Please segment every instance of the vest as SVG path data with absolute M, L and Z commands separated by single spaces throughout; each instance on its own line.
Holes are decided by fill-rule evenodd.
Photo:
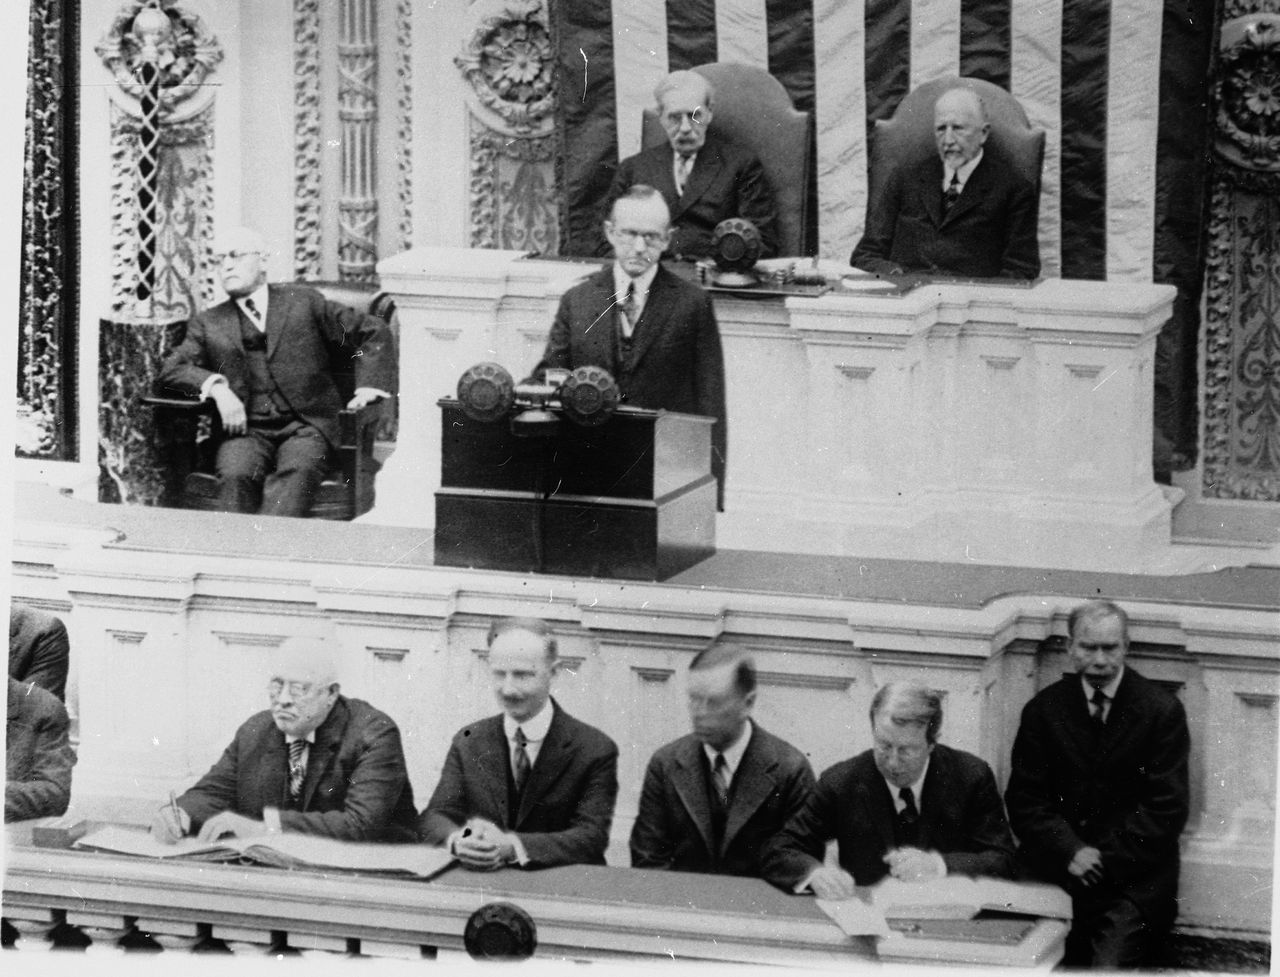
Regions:
M 241 335 L 249 374 L 250 394 L 246 409 L 250 421 L 277 421 L 281 416 L 292 417 L 293 411 L 279 390 L 270 369 L 266 354 L 267 342 L 266 334 L 255 327 L 244 314 L 240 314 Z

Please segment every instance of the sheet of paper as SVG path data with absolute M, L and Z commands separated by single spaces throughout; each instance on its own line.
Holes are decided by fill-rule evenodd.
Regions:
M 223 842 L 203 842 L 192 837 L 184 838 L 173 844 L 169 844 L 156 840 L 147 830 L 113 825 L 108 825 L 86 835 L 75 843 L 75 847 L 96 849 L 146 857 L 161 858 L 184 857 L 222 852 L 228 857 L 234 857 L 233 845 Z
M 264 838 L 247 839 L 243 846 L 247 856 L 269 864 L 284 865 L 292 864 L 360 871 L 389 872 L 405 872 L 428 879 L 446 868 L 453 860 L 446 849 L 414 844 L 391 844 L 345 841 L 294 833 L 283 833 Z
M 888 936 L 891 932 L 883 914 L 876 908 L 856 897 L 838 900 L 815 899 L 819 908 L 840 927 L 843 932 L 851 936 Z

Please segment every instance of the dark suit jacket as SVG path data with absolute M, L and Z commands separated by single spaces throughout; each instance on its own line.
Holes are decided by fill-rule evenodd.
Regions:
M 718 222 L 735 217 L 750 220 L 761 233 L 762 257 L 774 256 L 777 246 L 773 192 L 758 159 L 748 150 L 730 141 L 708 135 L 686 182 L 684 194 L 677 196 L 673 170 L 673 150 L 669 144 L 652 147 L 622 161 L 619 165 L 604 203 L 602 218 L 607 218 L 613 202 L 632 185 L 641 184 L 652 186 L 662 194 L 669 208 L 674 232 L 667 248 L 668 254 L 701 257 L 710 255 L 712 234 Z
M 395 394 L 397 369 L 392 341 L 384 322 L 325 299 L 319 292 L 306 286 L 270 285 L 266 327 L 268 364 L 281 394 L 300 418 L 320 430 L 332 447 L 338 440 L 337 414 L 345 405 L 336 374 L 354 374 L 354 387 L 371 387 Z M 242 337 L 240 310 L 230 299 L 195 315 L 188 323 L 184 340 L 165 359 L 158 382 L 167 395 L 197 396 L 204 382 L 213 372 L 223 374 L 235 395 L 248 404 L 250 379 Z
M 1034 185 L 1020 178 L 1005 159 L 988 142 L 982 159 L 970 176 L 957 203 L 944 218 L 942 202 L 943 162 L 935 155 L 911 165 L 895 167 L 870 207 L 865 233 L 852 254 L 851 264 L 864 270 L 890 274 L 896 265 L 905 271 L 985 278 L 1035 278 L 1040 272 L 1037 232 L 1038 202 Z
M 722 843 L 713 850 L 705 755 L 701 741 L 689 734 L 658 749 L 650 760 L 630 841 L 632 866 L 682 871 L 760 877 L 762 848 L 802 806 L 815 781 L 809 761 L 796 748 L 756 725 L 733 781 Z
M 398 728 L 389 717 L 362 700 L 339 696 L 324 722 L 317 728 L 315 742 L 311 745 L 299 805 L 292 810 L 288 793 L 288 758 L 285 738 L 267 710 L 254 715 L 237 730 L 235 737 L 216 764 L 177 803 L 191 816 L 193 832 L 214 814 L 228 809 L 249 818 L 261 818 L 264 807 L 278 806 L 283 830 L 349 840 L 412 841 L 415 836 L 416 811 L 406 770 Z
M 722 500 L 727 447 L 724 367 L 721 343 L 710 295 L 660 266 L 633 334 L 631 354 L 623 360 L 619 358 L 617 317 L 612 264 L 563 294 L 544 353 L 534 370 L 536 375 L 548 368 L 575 369 L 585 365 L 606 369 L 618 383 L 623 403 L 638 407 L 708 416 L 716 420 L 712 433 L 712 470 L 717 479 Z
M 1179 874 L 1179 836 L 1187 822 L 1189 801 L 1188 772 L 1189 736 L 1183 707 L 1177 699 L 1126 665 L 1100 741 L 1096 736 L 1078 676 L 1072 673 L 1037 694 L 1024 708 L 1013 748 L 1011 774 L 1006 794 L 1010 818 L 1021 845 L 1021 854 L 1035 873 L 1079 895 L 1081 890 L 1065 869 L 1078 850 L 1089 845 L 1101 850 L 1105 876 L 1154 919 L 1172 922 Z
M 533 868 L 570 864 L 604 864 L 617 790 L 617 748 L 611 739 L 597 729 L 571 717 L 553 702 L 554 716 L 527 781 L 517 811 L 510 811 L 508 788 L 510 754 L 501 715 L 484 719 L 461 729 L 453 739 L 437 787 L 419 820 L 419 836 L 428 844 L 443 845 L 450 834 L 472 817 L 485 818 L 504 830 L 518 833 Z
M 872 885 L 889 873 L 883 856 L 895 846 L 894 831 L 897 815 L 893 801 L 870 750 L 825 770 L 802 810 L 792 819 L 765 852 L 765 878 L 788 891 L 821 865 L 826 841 L 836 839 L 840 865 L 853 876 L 857 885 Z M 1013 842 L 992 771 L 984 761 L 973 755 L 938 743 L 932 753 L 921 796 L 918 848 L 940 852 L 950 874 L 1001 876 L 1013 875 Z
M 65 700 L 65 687 L 69 666 L 69 641 L 65 625 L 55 616 L 17 603 L 11 603 L 9 676 L 20 681 L 34 682 L 60 699 Z
M 69 720 L 63 705 L 53 694 L 30 682 L 19 682 L 10 677 L 7 698 L 5 822 L 60 815 L 67 810 L 71 793 L 72 770 L 76 758 L 69 742 Z

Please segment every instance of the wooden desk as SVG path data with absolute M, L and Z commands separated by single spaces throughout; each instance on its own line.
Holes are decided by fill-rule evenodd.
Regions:
M 111 945 L 132 932 L 149 935 L 167 949 L 187 950 L 211 935 L 237 952 L 261 954 L 283 937 L 291 948 L 414 958 L 462 951 L 465 922 L 475 910 L 492 901 L 514 901 L 536 920 L 539 957 L 581 959 L 674 959 L 835 966 L 866 958 L 994 965 L 1050 966 L 1061 958 L 1066 923 L 1042 919 L 1018 947 L 908 937 L 882 942 L 879 955 L 873 939 L 845 937 L 807 897 L 788 896 L 761 881 L 608 867 L 578 866 L 532 872 L 509 870 L 480 875 L 454 868 L 431 882 L 330 872 L 287 871 L 250 865 L 155 861 L 82 851 L 41 849 L 15 844 L 21 832 L 11 831 L 2 915 L 29 940 L 39 943 L 54 925 L 64 921 L 98 944 Z

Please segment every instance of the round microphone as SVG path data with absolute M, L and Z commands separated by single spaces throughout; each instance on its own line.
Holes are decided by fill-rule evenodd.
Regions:
M 604 424 L 614 414 L 620 399 L 620 393 L 616 382 L 608 372 L 596 366 L 585 366 L 573 370 L 562 386 L 560 392 L 561 407 L 570 420 L 581 426 L 592 427 Z
M 532 956 L 537 946 L 536 926 L 532 918 L 525 910 L 510 902 L 493 902 L 480 907 L 468 919 L 464 932 L 464 946 L 470 957 L 479 960 L 523 960 Z
M 515 401 L 515 390 L 512 375 L 498 363 L 482 362 L 466 370 L 459 379 L 457 387 L 457 398 L 466 416 L 476 421 L 493 422 L 506 416 Z
M 717 224 L 712 234 L 712 254 L 719 273 L 714 276 L 716 284 L 729 287 L 739 287 L 755 284 L 755 278 L 748 273 L 759 258 L 761 250 L 761 238 L 758 230 L 751 221 L 740 218 L 729 218 Z

